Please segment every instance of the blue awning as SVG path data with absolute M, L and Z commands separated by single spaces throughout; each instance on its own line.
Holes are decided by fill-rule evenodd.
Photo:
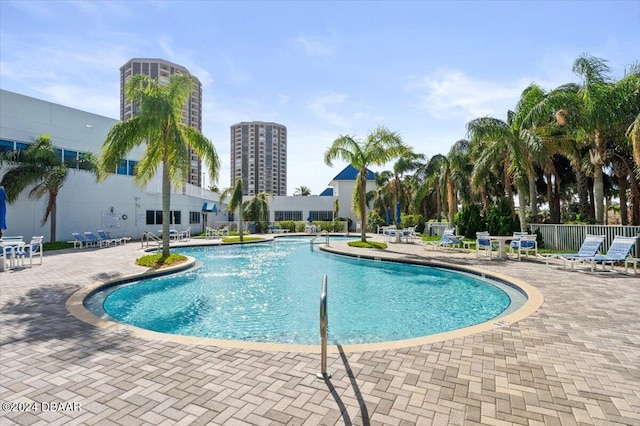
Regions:
M 203 207 L 202 208 L 202 212 L 211 212 L 216 213 L 218 212 L 217 205 L 214 203 L 204 203 Z

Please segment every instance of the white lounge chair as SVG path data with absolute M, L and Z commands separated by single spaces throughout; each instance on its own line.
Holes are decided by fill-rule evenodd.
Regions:
M 74 240 L 68 241 L 68 243 L 73 243 L 75 248 L 79 246 L 80 248 L 84 247 L 88 247 L 95 244 L 93 242 L 83 235 L 77 232 L 72 232 L 72 236 L 74 237 Z
M 604 255 L 596 255 L 592 257 L 581 259 L 582 263 L 588 263 L 591 268 L 591 272 L 594 272 L 597 264 L 602 264 L 602 269 L 605 270 L 606 264 L 610 264 L 612 270 L 615 263 L 625 263 L 630 255 L 631 251 L 635 244 L 637 237 L 627 237 L 617 235 L 614 239 L 606 254 Z
M 455 228 L 449 228 L 445 229 L 440 240 L 436 241 L 430 241 L 429 244 L 435 248 L 443 248 L 443 249 L 456 247 L 461 249 L 463 246 L 463 242 L 459 237 L 455 235 Z
M 569 263 L 573 269 L 575 262 L 585 258 L 589 258 L 597 255 L 605 239 L 605 235 L 597 235 L 587 234 L 577 253 L 562 253 L 537 255 L 546 259 L 546 264 L 549 264 L 549 260 L 555 258 L 563 260 L 563 268 Z

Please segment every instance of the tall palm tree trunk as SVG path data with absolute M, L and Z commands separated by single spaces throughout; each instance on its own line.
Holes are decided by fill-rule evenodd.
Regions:
M 167 150 L 165 149 L 162 174 L 162 209 L 163 213 L 162 230 L 162 258 L 167 258 L 170 254 L 169 243 L 170 245 L 170 206 L 171 186 L 169 174 L 169 161 L 167 155 Z
M 366 170 L 360 172 L 360 178 L 359 203 L 361 219 L 361 241 L 366 243 L 366 200 L 365 196 L 366 192 Z
M 57 206 L 56 201 L 57 193 L 52 200 L 52 206 L 49 221 L 50 219 L 50 241 L 53 242 L 57 241 L 56 231 L 57 215 Z

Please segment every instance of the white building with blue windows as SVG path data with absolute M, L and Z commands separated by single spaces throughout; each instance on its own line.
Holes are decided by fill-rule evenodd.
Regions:
M 90 152 L 97 155 L 108 132 L 117 120 L 0 89 L 0 151 L 25 149 L 40 135 L 49 134 L 54 145 L 58 148 L 61 160 L 66 162 L 72 171 L 58 195 L 56 232 L 58 241 L 72 240 L 71 233 L 102 229 L 114 236 L 129 236 L 139 239 L 146 230 L 157 234 L 162 225 L 161 190 L 160 174 L 144 187 L 134 184 L 133 169 L 142 154 L 142 148 L 132 150 L 112 175 L 102 182 L 96 182 L 95 175 L 77 167 L 77 159 L 84 153 Z M 329 183 L 330 187 L 318 196 L 275 196 L 269 199 L 270 221 L 289 220 L 299 221 L 316 220 L 332 220 L 334 200 L 339 199 L 339 216 L 352 218 L 354 224 L 358 221 L 351 209 L 351 199 L 357 171 L 348 166 Z M 203 232 L 206 226 L 218 228 L 229 224 L 229 216 L 224 203 L 220 203 L 220 195 L 203 188 L 185 183 L 181 188 L 174 189 L 171 198 L 171 226 L 178 230 L 191 229 L 192 234 Z M 7 229 L 5 235 L 21 235 L 27 241 L 33 236 L 42 235 L 50 242 L 50 223 L 41 224 L 46 197 L 36 200 L 29 197 L 28 187 L 15 202 L 7 206 Z M 0 166 L 0 180 L 11 165 L 5 163 Z M 369 191 L 375 187 L 372 172 L 366 185 Z

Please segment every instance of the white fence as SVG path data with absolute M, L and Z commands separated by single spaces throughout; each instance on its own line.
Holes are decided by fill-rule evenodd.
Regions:
M 616 235 L 627 236 L 631 237 L 636 236 L 640 237 L 640 226 L 604 225 L 544 224 L 530 224 L 531 232 L 540 231 L 544 243 L 544 247 L 555 250 L 571 252 L 576 252 L 584 240 L 587 234 L 598 235 L 605 235 L 605 240 L 602 250 L 606 251 Z M 640 254 L 640 241 L 636 243 L 635 252 L 636 256 Z
M 640 255 L 640 226 L 604 225 L 555 224 L 528 224 L 532 233 L 540 231 L 545 248 L 558 251 L 567 252 L 576 252 L 583 242 L 587 234 L 600 235 L 604 235 L 605 239 L 602 251 L 606 252 L 610 245 L 616 235 L 627 236 L 638 236 L 638 240 L 635 247 L 635 256 Z M 443 230 L 450 227 L 447 222 L 429 222 L 425 224 L 424 233 L 428 235 L 442 235 Z

